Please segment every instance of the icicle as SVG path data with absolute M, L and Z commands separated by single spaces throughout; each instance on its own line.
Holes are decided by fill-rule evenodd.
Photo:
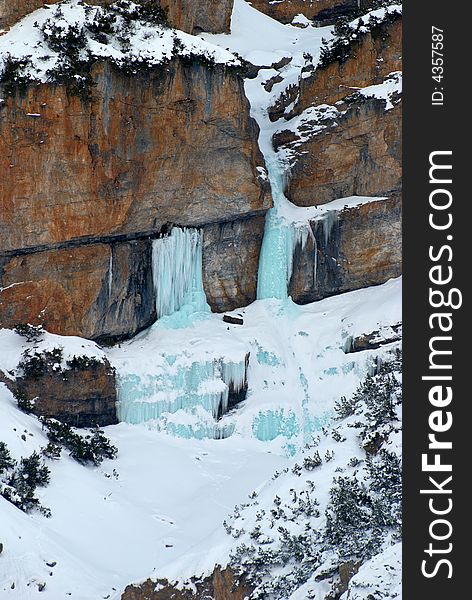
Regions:
M 246 383 L 246 364 L 245 360 L 240 362 L 223 362 L 222 367 L 222 380 L 226 383 L 228 387 L 232 387 L 235 392 L 241 391 L 244 387 Z
M 282 407 L 277 409 L 270 409 L 266 411 L 262 411 L 257 414 L 253 422 L 253 433 L 256 438 L 262 441 L 271 441 L 281 435 L 287 438 L 291 438 L 297 436 L 300 430 L 296 415 L 293 411 L 289 410 L 286 415 Z
M 127 375 L 118 378 L 118 416 L 121 421 L 137 424 L 148 421 L 161 421 L 162 427 L 176 435 L 195 437 L 220 437 L 229 435 L 227 429 L 222 433 L 217 427 L 217 420 L 227 412 L 230 388 L 238 393 L 246 384 L 246 357 L 240 362 L 225 362 L 222 358 L 214 360 L 179 364 L 178 357 L 167 357 L 166 364 L 158 364 L 151 374 L 143 375 Z M 191 435 L 197 426 L 198 435 Z M 202 435 L 202 426 L 209 435 Z
M 330 210 L 323 216 L 322 220 L 322 224 L 324 236 L 325 247 L 327 247 L 328 243 L 330 239 L 333 228 L 338 218 L 338 211 Z
M 108 296 L 110 297 L 111 295 L 113 279 L 113 249 L 114 248 L 110 247 L 109 270 L 108 268 Z
M 208 312 L 202 277 L 202 233 L 195 229 L 184 229 L 174 228 L 168 236 L 153 241 L 153 278 L 156 297 L 156 310 L 158 318 L 171 315 L 185 308 L 185 315 L 195 312 Z M 182 319 L 182 325 L 185 326 L 185 319 Z

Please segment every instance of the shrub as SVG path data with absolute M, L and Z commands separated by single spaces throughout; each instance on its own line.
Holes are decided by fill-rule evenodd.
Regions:
M 21 458 L 19 464 L 11 458 L 9 451 L 3 443 L 0 443 L 0 462 L 1 460 L 4 468 L 0 468 L 0 495 L 24 512 L 28 513 L 36 509 L 46 516 L 50 516 L 50 510 L 42 506 L 36 496 L 36 488 L 47 486 L 50 480 L 50 473 L 49 469 L 42 460 L 39 454 L 35 451 L 31 456 Z
M 54 442 L 50 442 L 43 448 L 42 449 L 41 453 L 42 451 L 43 456 L 52 460 L 56 460 L 60 459 L 62 450 L 62 446 L 52 443 Z
M 43 325 L 35 326 L 28 323 L 17 325 L 14 330 L 17 334 L 25 338 L 28 343 L 36 343 L 40 341 L 43 337 L 45 332 L 42 326 Z
M 71 359 L 66 361 L 68 367 L 73 370 L 81 371 L 96 367 L 102 364 L 100 360 L 93 356 L 80 355 L 82 356 L 75 356 Z
M 3 60 L 3 70 L 0 76 L 0 82 L 4 94 L 9 95 L 14 95 L 17 90 L 21 92 L 26 91 L 27 87 L 31 80 L 31 77 L 26 72 L 28 68 L 32 66 L 32 61 L 28 58 L 16 58 L 9 54 L 6 54 Z
M 168 26 L 167 9 L 160 6 L 159 0 L 136 0 L 132 2 L 128 0 L 118 0 L 111 5 L 109 9 L 122 17 L 127 22 L 132 22 L 138 20 L 144 21 L 154 25 Z
M 366 22 L 360 17 L 354 27 L 345 17 L 339 19 L 336 23 L 334 29 L 334 38 L 328 42 L 325 40 L 321 48 L 319 66 L 319 68 L 324 68 L 335 61 L 344 62 L 351 55 L 353 44 L 362 36 L 368 32 L 372 32 L 385 23 L 391 23 L 399 17 L 400 13 L 396 11 L 388 12 L 380 19 L 372 14 Z M 393 0 L 378 0 L 371 9 L 389 6 L 389 5 L 398 3 Z
M 316 451 L 313 455 L 305 457 L 303 461 L 303 467 L 307 470 L 312 470 L 322 465 L 322 460 L 318 451 Z
M 53 419 L 41 418 L 41 422 L 46 429 L 48 439 L 53 443 L 64 447 L 69 450 L 71 458 L 84 465 L 88 464 L 99 465 L 105 458 L 112 459 L 116 457 L 118 451 L 98 427 L 91 430 L 91 434 L 83 436 L 77 433 L 68 425 Z
M 4 472 L 13 468 L 15 464 L 15 462 L 11 456 L 10 452 L 6 444 L 0 441 L 0 474 L 1 476 Z
M 23 377 L 37 379 L 45 375 L 48 371 L 53 370 L 57 371 L 61 369 L 63 354 L 63 348 L 57 347 L 50 350 L 46 350 L 42 352 L 33 352 L 29 349 L 25 350 L 22 355 L 22 360 L 19 362 L 18 367 L 21 372 Z
M 32 413 L 34 409 L 34 400 L 29 399 L 23 391 L 17 389 L 12 393 L 17 401 L 18 408 L 25 413 L 28 414 Z

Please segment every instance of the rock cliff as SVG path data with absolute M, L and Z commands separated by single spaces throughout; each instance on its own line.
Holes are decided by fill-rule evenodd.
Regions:
M 401 82 L 396 74 L 401 70 L 402 36 L 402 15 L 393 11 L 381 21 L 354 37 L 346 56 L 326 61 L 324 65 L 313 70 L 308 63 L 298 84 L 283 95 L 271 110 L 271 120 L 287 121 L 287 127 L 281 124 L 273 139 L 275 148 L 286 152 L 290 162 L 290 171 L 286 186 L 286 194 L 293 203 L 303 206 L 325 203 L 337 198 L 353 195 L 389 195 L 401 189 L 401 95 L 393 93 L 388 101 L 392 106 L 387 111 L 387 98 L 381 99 L 375 85 L 397 85 L 401 91 Z
M 292 163 L 285 192 L 292 202 L 300 206 L 310 206 L 353 195 L 370 196 L 387 195 L 400 190 L 402 170 L 401 163 L 401 136 L 402 108 L 399 96 L 394 107 L 385 111 L 386 104 L 384 100 L 373 97 L 369 98 L 360 95 L 350 99 L 349 103 L 338 104 L 334 118 L 322 124 L 315 120 L 311 128 L 308 122 L 306 131 L 302 131 L 298 134 L 288 131 L 283 131 L 275 136 L 274 143 L 278 149 L 285 149 L 289 151 Z
M 295 302 L 303 304 L 315 301 L 325 297 L 383 283 L 389 279 L 401 275 L 401 196 L 395 195 L 387 199 L 369 202 L 353 208 L 341 209 L 325 217 L 311 221 L 312 236 L 304 248 L 298 247 L 295 251 L 293 273 L 288 290 Z
M 74 427 L 85 427 L 104 426 L 117 423 L 116 406 L 116 389 L 115 372 L 106 358 L 100 360 L 83 356 L 76 357 L 67 366 L 61 365 L 61 359 L 52 353 L 32 354 L 29 359 L 24 359 L 18 376 L 14 379 L 6 378 L 0 370 L 0 378 L 14 394 L 20 405 L 38 416 L 57 419 Z
M 170 224 L 197 226 L 235 221 L 264 214 L 271 202 L 269 189 L 258 177 L 256 167 L 264 164 L 257 146 L 257 127 L 251 118 L 240 75 L 233 70 L 175 58 L 168 64 L 142 75 L 128 76 L 106 62 L 96 65 L 93 72 L 95 82 L 90 99 L 85 100 L 71 93 L 66 86 L 49 84 L 30 85 L 24 94 L 6 98 L 0 110 L 0 123 L 2 155 L 0 170 L 3 183 L 0 199 L 1 274 L 0 275 L 1 325 L 12 327 L 17 321 L 42 322 L 50 331 L 96 338 L 131 335 L 153 321 L 153 301 L 149 275 L 149 238 L 166 230 Z M 227 291 L 225 302 L 209 299 L 214 308 L 224 310 L 254 300 L 257 269 L 257 242 L 251 253 L 253 274 L 228 266 L 224 257 L 207 255 L 208 277 L 218 277 Z M 249 221 L 256 240 L 263 235 L 263 219 Z M 58 292 L 52 300 L 50 284 Z M 142 251 L 142 261 L 135 258 Z

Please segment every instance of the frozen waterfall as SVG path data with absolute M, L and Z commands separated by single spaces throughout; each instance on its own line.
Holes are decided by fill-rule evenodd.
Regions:
M 283 300 L 288 299 L 288 289 L 293 269 L 293 258 L 295 250 L 298 244 L 304 246 L 311 232 L 308 223 L 294 223 L 287 220 L 281 215 L 281 208 L 289 203 L 283 192 L 283 172 L 281 167 L 275 159 L 266 162 L 271 186 L 274 207 L 267 212 L 264 235 L 259 262 L 257 298 L 262 299 L 273 298 Z
M 196 229 L 187 229 L 173 228 L 170 235 L 154 240 L 152 252 L 153 278 L 156 297 L 156 310 L 158 319 L 172 316 L 163 322 L 170 327 L 184 327 L 189 325 L 193 314 L 204 313 L 209 313 L 210 309 L 206 301 L 202 277 L 202 233 Z

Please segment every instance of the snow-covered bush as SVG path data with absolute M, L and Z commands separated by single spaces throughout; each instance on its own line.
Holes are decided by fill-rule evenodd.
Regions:
M 97 427 L 92 429 L 89 434 L 83 436 L 76 432 L 68 425 L 60 422 L 54 419 L 41 418 L 41 422 L 46 429 L 48 439 L 54 444 L 64 447 L 69 450 L 71 457 L 78 462 L 85 465 L 89 464 L 98 465 L 105 459 L 114 459 L 118 452 L 117 448 L 111 444 L 102 431 Z
M 30 58 L 17 58 L 7 53 L 3 58 L 3 69 L 0 75 L 0 84 L 2 88 L 2 93 L 6 95 L 12 95 L 17 91 L 24 92 L 32 79 L 26 74 L 26 69 L 32 65 Z
M 63 348 L 57 347 L 50 350 L 46 350 L 42 352 L 35 351 L 35 352 L 28 348 L 23 352 L 21 361 L 18 364 L 18 370 L 22 377 L 37 379 L 43 376 L 50 370 L 61 370 L 63 355 Z
M 0 441 L 0 495 L 24 512 L 30 512 L 36 509 L 46 516 L 50 516 L 50 511 L 41 505 L 39 500 L 36 496 L 36 487 L 46 487 L 50 480 L 50 471 L 37 452 L 33 452 L 30 456 L 21 458 L 19 463 L 12 458 L 8 449 L 4 443 Z
M 41 325 L 37 326 L 32 325 L 28 323 L 17 325 L 14 330 L 17 334 L 25 338 L 28 343 L 38 342 L 42 339 L 45 332 L 44 328 Z
M 29 83 L 45 81 L 67 85 L 69 91 L 85 100 L 92 99 L 95 80 L 92 67 L 100 62 L 107 61 L 120 71 L 132 75 L 153 70 L 162 71 L 176 55 L 192 64 L 199 63 L 211 67 L 219 64 L 224 68 L 245 69 L 243 62 L 230 53 L 199 38 L 172 29 L 168 26 L 166 10 L 162 8 L 157 0 L 118 0 L 106 6 L 91 6 L 79 0 L 64 0 L 51 9 L 38 9 L 35 24 L 26 22 L 24 26 L 29 28 L 29 34 L 21 48 L 15 47 L 18 56 L 8 55 L 6 49 L 14 46 L 17 34 L 13 27 L 3 39 L 3 55 L 0 59 L 0 79 L 3 94 L 13 94 L 17 88 L 25 88 Z
M 72 370 L 78 370 L 78 371 L 91 369 L 103 364 L 100 360 L 93 356 L 81 355 L 77 356 L 73 356 L 73 358 L 66 361 L 68 368 Z
M 254 588 L 251 599 L 286 600 L 303 585 L 305 597 L 311 597 L 308 592 L 321 581 L 330 588 L 333 597 L 339 597 L 339 569 L 347 563 L 361 565 L 396 542 L 401 538 L 401 464 L 395 435 L 401 430 L 401 388 L 400 383 L 401 353 L 379 367 L 376 374 L 367 376 L 351 399 L 342 398 L 337 405 L 338 417 L 331 428 L 327 427 L 315 444 L 306 448 L 303 460 L 273 477 L 266 490 L 250 497 L 250 503 L 236 507 L 233 517 L 224 523 L 228 534 L 238 541 L 231 555 L 230 564 L 237 574 L 245 577 Z M 365 442 L 376 436 L 381 440 L 374 452 Z M 333 446 L 349 445 L 349 450 L 332 451 Z

